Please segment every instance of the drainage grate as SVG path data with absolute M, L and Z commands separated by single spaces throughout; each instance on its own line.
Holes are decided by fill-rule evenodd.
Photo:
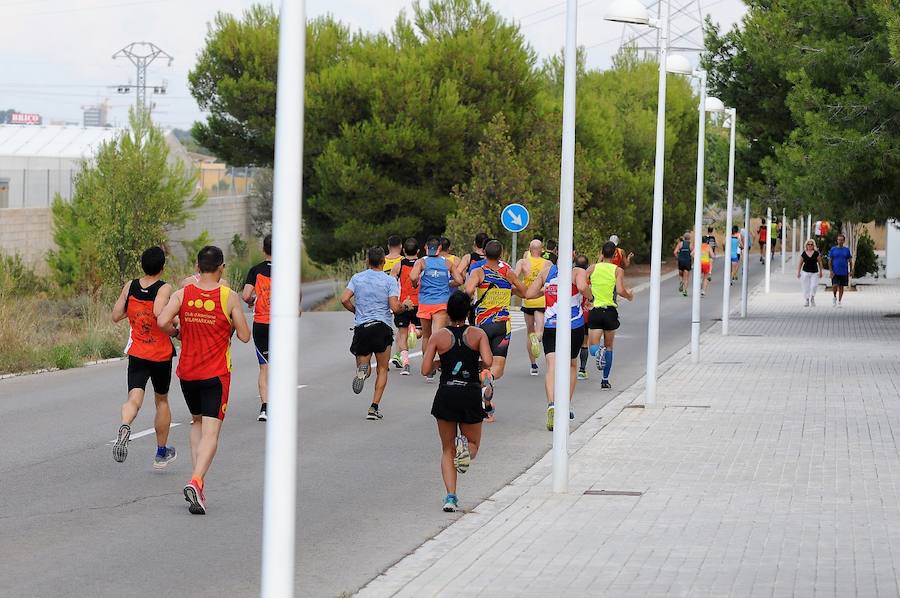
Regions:
M 712 362 L 713 365 L 741 365 L 745 363 L 743 362 L 731 361 L 715 361 L 717 362 Z
M 623 407 L 626 409 L 644 409 L 646 405 L 640 404 L 630 404 Z
M 635 491 L 606 490 L 605 490 L 587 490 L 582 494 L 589 496 L 624 496 L 639 497 L 643 495 L 643 492 Z
M 883 315 L 886 318 L 900 318 L 900 313 L 891 313 Z
M 739 334 L 736 336 L 743 337 L 762 337 L 765 335 L 761 334 Z

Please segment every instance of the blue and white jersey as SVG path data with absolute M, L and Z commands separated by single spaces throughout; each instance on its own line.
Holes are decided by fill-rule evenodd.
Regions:
M 557 328 L 558 306 L 558 277 L 559 273 L 557 265 L 552 265 L 549 272 L 543 288 L 546 303 L 545 318 L 545 328 L 549 328 L 553 329 Z M 571 328 L 576 329 L 584 326 L 584 321 L 582 309 L 582 297 L 573 281 L 571 288 L 571 303 L 570 307 L 571 319 Z
M 423 257 L 424 265 L 419 281 L 419 305 L 435 305 L 446 304 L 450 296 L 450 265 L 444 257 L 429 257 Z

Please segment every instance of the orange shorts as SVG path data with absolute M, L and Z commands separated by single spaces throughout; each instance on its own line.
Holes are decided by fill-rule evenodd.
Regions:
M 416 315 L 421 319 L 430 320 L 433 318 L 434 314 L 447 310 L 447 303 L 442 304 L 420 304 Z

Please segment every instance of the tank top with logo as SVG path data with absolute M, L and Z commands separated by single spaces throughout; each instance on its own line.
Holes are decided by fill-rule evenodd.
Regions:
M 449 264 L 445 258 L 428 256 L 423 258 L 424 266 L 419 281 L 419 300 L 421 305 L 437 305 L 446 304 L 450 295 L 450 278 Z
M 183 288 L 183 295 L 179 314 L 182 345 L 181 356 L 178 363 L 177 374 L 180 379 L 189 381 L 206 380 L 229 374 L 231 370 L 231 346 L 232 324 L 230 317 L 226 310 L 231 290 L 224 285 L 212 290 L 203 290 L 193 284 Z
M 552 265 L 549 271 L 544 286 L 544 293 L 546 301 L 545 322 L 545 328 L 555 329 L 557 327 L 558 307 L 558 292 L 559 274 L 557 265 Z M 581 297 L 576 285 L 573 283 L 570 290 L 571 296 L 570 310 L 571 326 L 574 329 L 584 326 Z
M 409 298 L 414 306 L 419 304 L 419 288 L 412 285 L 410 278 L 410 273 L 416 262 L 416 259 L 403 258 L 400 263 L 400 270 L 398 275 L 398 279 L 400 287 L 400 295 L 399 299 L 402 304 Z
M 479 326 L 495 323 L 509 323 L 510 319 L 509 311 L 512 294 L 512 285 L 507 278 L 510 268 L 509 264 L 500 261 L 497 270 L 491 269 L 486 263 L 479 267 L 484 273 L 484 279 L 476 290 L 475 324 Z
M 616 279 L 616 272 L 619 267 L 612 263 L 600 262 L 595 265 L 590 278 L 592 293 L 594 298 L 593 305 L 598 308 L 607 307 L 617 308 Z
M 170 360 L 174 355 L 174 347 L 170 337 L 158 327 L 157 320 L 154 310 L 154 304 L 159 291 L 166 283 L 160 280 L 146 288 L 141 286 L 139 279 L 134 279 L 130 285 L 126 301 L 126 312 L 130 327 L 129 338 L 124 352 L 133 357 L 155 362 L 164 362 Z
M 534 281 L 540 274 L 548 261 L 543 258 L 538 258 L 528 255 L 527 258 L 529 266 L 524 278 L 524 284 L 526 288 L 531 286 Z M 545 299 L 542 295 L 541 297 L 534 299 L 527 299 L 523 301 L 523 307 L 535 309 L 545 308 L 546 304 Z

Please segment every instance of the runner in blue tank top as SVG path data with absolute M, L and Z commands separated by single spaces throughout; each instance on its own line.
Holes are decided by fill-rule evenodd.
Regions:
M 432 236 L 426 241 L 426 256 L 418 260 L 412 269 L 409 276 L 411 284 L 419 288 L 419 306 L 417 314 L 422 323 L 423 334 L 422 338 L 423 346 L 427 346 L 429 340 L 433 333 L 447 326 L 447 302 L 451 292 L 451 287 L 456 287 L 462 285 L 464 281 L 461 275 L 453 269 L 447 259 L 438 255 L 440 250 L 441 242 L 439 238 Z M 434 373 L 426 378 L 428 382 L 433 382 Z

